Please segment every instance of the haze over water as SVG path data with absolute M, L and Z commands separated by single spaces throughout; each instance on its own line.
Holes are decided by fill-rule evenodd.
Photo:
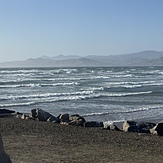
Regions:
M 29 113 L 31 109 L 40 108 L 45 110 L 57 116 L 61 113 L 78 114 L 85 116 L 86 120 L 105 121 L 113 121 L 117 122 L 125 120 L 142 119 L 154 119 L 163 117 L 163 99 L 162 95 L 163 91 L 163 67 L 110 67 L 106 68 L 98 67 L 96 68 L 27 68 L 5 69 L 0 69 L 0 109 L 10 109 L 21 112 Z

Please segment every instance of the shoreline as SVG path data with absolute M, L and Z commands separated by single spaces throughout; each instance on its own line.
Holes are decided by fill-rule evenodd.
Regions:
M 84 117 L 85 116 L 80 116 L 80 114 L 79 116 L 84 118 L 85 120 L 85 122 L 93 122 L 102 123 L 107 125 L 108 124 L 113 124 L 120 128 L 121 129 L 122 129 L 123 123 L 126 121 L 144 122 L 150 123 L 154 123 L 156 124 L 162 121 L 163 121 L 163 119 L 160 117 L 155 117 L 157 116 L 153 117 L 146 118 L 136 119 L 131 119 L 112 121 L 111 120 L 107 121 L 106 121 L 90 120 Z M 32 112 L 28 113 L 17 112 L 13 110 L 4 109 L 0 109 L 0 118 L 5 117 L 11 117 L 9 116 L 13 117 L 12 116 L 16 118 L 23 118 L 20 116 L 24 115 L 28 117 L 31 117 L 32 116 Z M 55 117 L 57 116 L 51 114 L 48 112 L 47 112 L 48 114 L 57 118 L 58 117 L 60 116 Z M 44 110 L 40 109 L 41 110 L 44 112 Z M 79 114 L 74 114 L 74 115 L 78 115 Z M 32 109 L 35 110 L 37 109 Z M 67 114 L 62 114 L 65 115 Z M 68 115 L 70 116 L 69 113 Z M 62 115 L 61 113 L 60 115 Z

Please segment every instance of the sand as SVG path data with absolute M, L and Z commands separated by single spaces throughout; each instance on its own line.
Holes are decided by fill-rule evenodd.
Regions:
M 84 163 L 135 163 L 163 163 L 163 137 L 154 135 L 146 134 L 130 133 L 126 133 L 118 131 L 103 130 L 99 128 L 87 128 L 55 124 L 51 122 L 42 122 L 31 120 L 24 120 L 13 118 L 0 118 L 0 132 L 2 136 L 5 150 L 10 157 L 13 163 Z

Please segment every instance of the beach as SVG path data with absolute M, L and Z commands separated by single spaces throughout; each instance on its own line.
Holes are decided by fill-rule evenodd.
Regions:
M 24 120 L 16 118 L 11 117 L 7 118 L 0 118 L 0 132 L 2 136 L 5 151 L 10 157 L 13 163 L 78 163 L 82 162 L 103 163 L 140 163 L 151 162 L 162 163 L 163 157 L 163 147 L 162 145 L 163 141 L 163 137 L 149 134 L 131 133 L 126 133 L 119 131 L 114 131 L 106 130 L 99 128 L 87 128 L 57 124 L 50 122 L 42 122 L 29 119 L 30 120 Z

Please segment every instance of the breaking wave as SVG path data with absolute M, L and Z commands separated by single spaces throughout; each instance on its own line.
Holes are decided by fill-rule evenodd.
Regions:
M 60 86 L 67 86 L 74 85 L 78 85 L 81 83 L 75 82 L 65 82 L 61 83 L 55 83 L 49 84 L 51 83 L 47 84 L 37 84 L 33 83 L 27 84 L 11 85 L 0 85 L 0 88 L 12 88 L 27 87 L 45 87 Z

